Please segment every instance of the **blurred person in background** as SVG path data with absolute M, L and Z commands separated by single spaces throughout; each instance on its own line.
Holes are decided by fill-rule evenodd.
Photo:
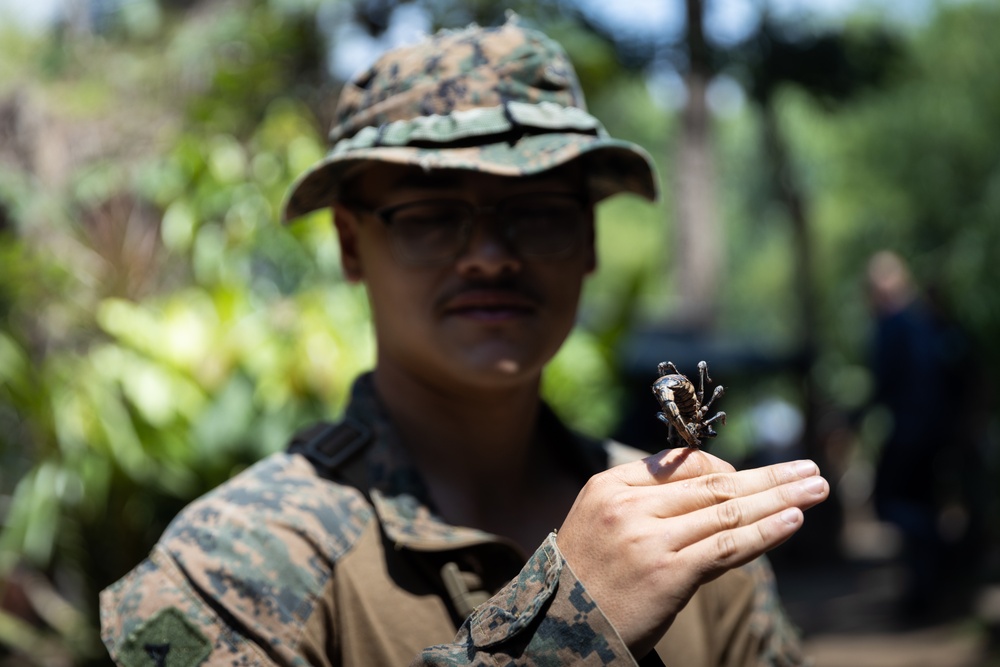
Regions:
M 905 260 L 893 251 L 881 251 L 871 256 L 867 268 L 867 287 L 874 320 L 870 361 L 875 383 L 874 402 L 885 407 L 893 420 L 877 462 L 874 492 L 875 507 L 879 518 L 897 527 L 903 539 L 902 563 L 906 571 L 899 612 L 908 620 L 919 620 L 936 612 L 947 583 L 955 580 L 946 567 L 948 543 L 957 541 L 970 527 L 975 480 L 962 479 L 972 471 L 967 458 L 974 453 L 970 404 L 975 379 L 968 363 L 968 343 L 961 331 L 932 300 L 920 294 Z M 974 570 L 975 562 L 965 562 L 962 571 Z
M 801 528 L 804 510 L 825 499 L 830 489 L 811 460 L 741 471 L 698 449 L 674 449 L 651 456 L 613 442 L 592 441 L 569 431 L 539 396 L 540 375 L 573 326 L 583 281 L 596 267 L 594 205 L 608 196 L 628 191 L 654 200 L 657 180 L 649 157 L 637 146 L 611 138 L 586 110 L 574 71 L 559 45 L 512 20 L 500 27 L 443 31 L 419 44 L 390 51 L 343 90 L 327 157 L 297 182 L 287 204 L 286 220 L 332 205 L 345 277 L 364 285 L 371 305 L 377 348 L 376 368 L 357 380 L 343 420 L 303 431 L 287 452 L 272 455 L 188 507 L 171 524 L 147 560 L 102 595 L 102 638 L 120 665 L 295 665 L 624 664 L 733 665 L 794 665 L 803 662 L 797 638 L 779 606 L 769 565 L 759 557 Z

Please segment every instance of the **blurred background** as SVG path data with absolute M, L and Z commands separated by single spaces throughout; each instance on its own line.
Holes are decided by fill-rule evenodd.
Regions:
M 645 145 L 661 168 L 663 196 L 656 206 L 623 196 L 599 208 L 600 269 L 588 286 L 578 328 L 543 378 L 546 396 L 575 427 L 657 451 L 667 437 L 649 389 L 659 361 L 671 360 L 692 377 L 702 358 L 728 394 L 718 404 L 730 417 L 711 449 L 740 467 L 806 456 L 817 459 L 834 488 L 831 500 L 812 511 L 803 531 L 772 554 L 783 598 L 818 665 L 1000 665 L 1000 457 L 996 386 L 1000 373 L 1000 206 L 1000 3 L 987 0 L 636 0 L 618 3 L 595 0 L 358 0 L 0 0 L 0 666 L 108 664 L 98 636 L 97 592 L 137 565 L 178 509 L 265 454 L 281 449 L 297 426 L 339 414 L 351 380 L 373 360 L 364 294 L 343 282 L 327 211 L 283 229 L 275 220 L 289 182 L 320 157 L 339 87 L 384 49 L 442 27 L 500 23 L 509 9 L 563 43 L 577 67 L 591 109 L 613 134 Z

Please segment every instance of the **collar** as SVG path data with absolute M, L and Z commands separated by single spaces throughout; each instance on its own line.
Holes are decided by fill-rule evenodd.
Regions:
M 491 543 L 506 544 L 520 552 L 514 543 L 502 537 L 477 529 L 451 525 L 441 518 L 434 509 L 425 483 L 407 451 L 402 445 L 397 432 L 376 391 L 371 373 L 366 373 L 355 381 L 346 415 L 363 423 L 371 429 L 371 442 L 365 454 L 369 496 L 386 534 L 396 547 L 422 551 L 438 551 Z M 583 480 L 607 467 L 607 454 L 602 443 L 571 432 L 559 419 L 547 404 L 543 402 L 538 427 L 546 434 L 542 441 L 560 450 L 560 456 L 574 463 Z

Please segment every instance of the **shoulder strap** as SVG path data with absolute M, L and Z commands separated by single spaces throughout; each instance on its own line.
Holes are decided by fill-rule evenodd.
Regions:
M 368 481 L 363 457 L 358 456 L 371 441 L 371 431 L 368 426 L 351 417 L 345 417 L 342 421 L 334 423 L 322 422 L 298 432 L 291 440 L 287 449 L 289 453 L 297 453 L 309 460 L 320 476 L 334 481 L 343 482 L 355 487 L 367 495 L 368 489 Z

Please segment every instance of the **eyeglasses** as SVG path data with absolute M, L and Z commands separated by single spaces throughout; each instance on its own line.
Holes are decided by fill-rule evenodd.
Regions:
M 493 215 L 500 227 L 502 238 L 510 250 L 529 258 L 557 258 L 571 253 L 585 236 L 587 211 L 583 198 L 572 194 L 547 193 L 523 195 L 503 200 L 493 206 L 481 206 L 459 199 L 439 199 L 418 201 L 367 211 L 382 221 L 388 229 L 393 251 L 398 260 L 407 264 L 420 267 L 444 264 L 455 260 L 465 252 L 472 237 L 475 221 L 485 214 Z

